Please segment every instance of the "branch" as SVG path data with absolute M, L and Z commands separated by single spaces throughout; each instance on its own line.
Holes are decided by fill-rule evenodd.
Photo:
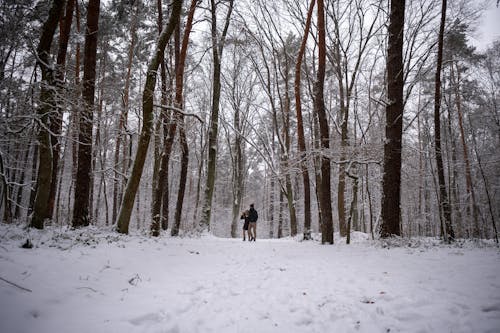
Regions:
M 22 290 L 27 292 L 31 292 L 33 291 L 27 288 L 25 288 L 17 284 L 5 279 L 1 277 L 0 276 L 0 280 L 1 280 L 5 282 Z
M 200 123 L 204 124 L 204 122 L 198 115 L 191 113 L 187 113 L 183 111 L 183 110 L 173 106 L 162 105 L 158 104 L 154 104 L 155 107 L 158 107 L 166 110 L 170 110 L 183 115 L 184 116 L 191 116 L 196 118 Z

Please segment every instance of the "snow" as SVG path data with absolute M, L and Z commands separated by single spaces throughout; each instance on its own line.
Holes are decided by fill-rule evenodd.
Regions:
M 500 250 L 490 243 L 464 243 L 448 246 L 429 239 L 393 242 L 370 241 L 368 235 L 356 233 L 352 236 L 353 244 L 347 245 L 337 236 L 335 245 L 322 245 L 316 241 L 302 242 L 292 238 L 277 240 L 259 239 L 255 242 L 243 242 L 239 239 L 224 239 L 206 235 L 199 238 L 151 238 L 140 233 L 126 236 L 91 228 L 76 230 L 50 228 L 42 231 L 29 231 L 35 248 L 25 249 L 20 247 L 26 239 L 26 232 L 16 226 L 0 225 L 0 333 L 27 332 L 331 332 L 500 332 Z

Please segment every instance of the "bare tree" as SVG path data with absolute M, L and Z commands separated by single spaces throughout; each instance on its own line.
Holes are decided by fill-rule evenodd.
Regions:
M 153 118 L 153 105 L 154 93 L 156 82 L 157 71 L 164 53 L 165 46 L 172 35 L 179 20 L 182 7 L 182 0 L 172 0 L 171 14 L 169 21 L 159 37 L 158 41 L 158 45 L 148 67 L 147 76 L 144 88 L 142 101 L 143 115 L 143 122 L 136 155 L 131 174 L 128 180 L 123 200 L 117 222 L 117 228 L 118 232 L 128 234 L 130 218 L 132 211 L 137 191 L 142 174 L 151 135 Z
M 435 155 L 437 167 L 439 188 L 439 196 L 440 218 L 445 227 L 445 235 L 442 235 L 447 242 L 453 241 L 455 237 L 451 223 L 451 211 L 448 199 L 448 195 L 446 189 L 442 156 L 441 137 L 440 111 L 441 103 L 441 75 L 443 52 L 444 29 L 446 18 L 446 12 L 447 0 L 442 0 L 441 18 L 438 41 L 438 52 L 437 65 L 435 77 L 434 123 L 435 139 Z
M 321 229 L 322 231 L 322 243 L 334 244 L 333 231 L 333 224 L 331 202 L 331 182 L 330 172 L 331 168 L 330 161 L 328 154 L 330 147 L 330 142 L 328 120 L 325 109 L 324 96 L 324 84 L 325 78 L 326 56 L 325 23 L 324 3 L 323 0 L 317 0 L 318 36 L 318 49 L 319 53 L 318 58 L 317 80 L 314 88 L 315 90 L 314 109 L 317 114 L 319 123 L 321 146 L 321 171 L 320 196 L 320 204 L 322 223 Z
M 29 226 L 39 229 L 43 229 L 44 224 L 44 220 L 50 217 L 48 209 L 53 168 L 52 165 L 52 150 L 50 141 L 49 124 L 49 117 L 51 112 L 55 109 L 54 83 L 54 73 L 49 56 L 54 34 L 57 27 L 64 3 L 64 0 L 54 0 L 51 7 L 48 17 L 43 26 L 41 35 L 37 50 L 37 64 L 40 68 L 42 73 L 42 82 L 40 94 L 40 105 L 38 109 L 39 123 L 40 127 L 38 136 L 39 144 L 39 158 L 37 180 L 37 188 L 32 218 Z
M 226 37 L 230 22 L 231 16 L 233 10 L 234 0 L 228 0 L 228 7 L 224 23 L 223 29 L 219 36 L 217 25 L 217 7 L 220 3 L 214 0 L 210 0 L 211 5 L 210 9 L 211 15 L 211 29 L 212 45 L 213 67 L 213 85 L 212 106 L 209 133 L 208 134 L 208 149 L 207 172 L 207 176 L 205 188 L 205 195 L 202 207 L 201 218 L 199 225 L 199 229 L 209 229 L 212 210 L 212 201 L 215 187 L 217 152 L 218 124 L 219 120 L 221 81 L 221 61 Z
M 301 69 L 302 61 L 306 46 L 310 28 L 313 9 L 315 4 L 315 0 L 311 0 L 308 12 L 303 36 L 296 62 L 295 71 L 295 82 L 294 86 L 296 110 L 298 146 L 300 154 L 304 193 L 304 239 L 307 240 L 311 239 L 311 203 L 310 184 L 307 159 L 306 147 L 304 135 L 304 129 L 302 115 L 301 88 Z

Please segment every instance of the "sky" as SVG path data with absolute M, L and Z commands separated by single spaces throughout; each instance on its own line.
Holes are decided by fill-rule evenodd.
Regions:
M 488 10 L 482 16 L 476 38 L 472 38 L 471 41 L 480 51 L 484 51 L 493 41 L 500 38 L 500 7 L 496 7 L 496 1 L 490 3 Z

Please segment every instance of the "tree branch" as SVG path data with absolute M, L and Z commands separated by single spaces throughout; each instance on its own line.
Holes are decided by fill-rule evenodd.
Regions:
M 191 116 L 195 118 L 201 123 L 203 124 L 204 122 L 198 115 L 191 113 L 187 113 L 180 109 L 173 106 L 167 105 L 154 104 L 155 107 L 158 107 L 166 110 L 170 110 L 183 115 L 184 116 Z

